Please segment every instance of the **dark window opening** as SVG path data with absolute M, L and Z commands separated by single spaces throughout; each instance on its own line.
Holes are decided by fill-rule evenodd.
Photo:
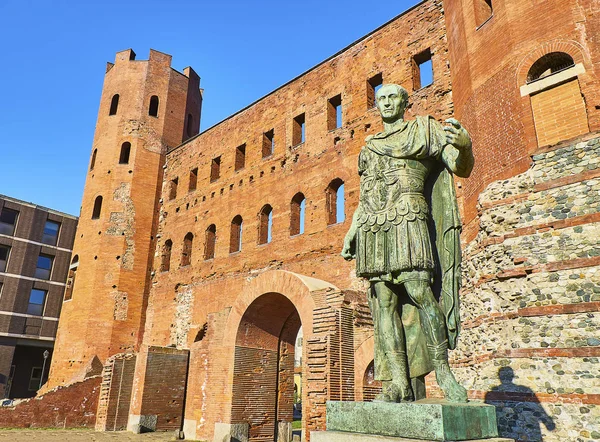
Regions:
M 11 248 L 9 246 L 1 245 L 0 246 L 0 272 L 5 272 L 7 267 L 7 264 L 10 253 Z
M 305 209 L 306 201 L 304 196 L 302 193 L 297 193 L 291 200 L 290 230 L 290 236 L 292 236 L 304 233 L 305 215 Z
M 128 142 L 126 142 L 122 144 L 120 154 L 119 160 L 119 164 L 128 164 L 129 162 L 131 148 L 131 144 Z
M 172 241 L 169 239 L 167 239 L 162 247 L 161 262 L 160 270 L 163 272 L 169 271 L 170 269 L 171 256 L 172 248 Z
M 241 216 L 237 214 L 233 219 L 231 223 L 230 244 L 230 253 L 240 252 L 242 248 L 242 238 L 243 220 Z
M 42 316 L 43 314 L 44 306 L 47 292 L 45 290 L 35 289 L 31 289 L 30 296 L 27 311 L 26 313 L 31 315 Z
M 157 117 L 158 115 L 159 101 L 159 97 L 155 95 L 154 95 L 150 97 L 149 111 L 149 115 L 152 116 Z
M 115 94 L 112 98 L 110 108 L 109 115 L 116 115 L 117 113 L 119 102 L 119 94 Z
M 341 94 L 340 94 L 328 100 L 327 107 L 327 122 L 328 130 L 331 130 L 342 127 L 342 98 Z
M 207 260 L 215 258 L 216 238 L 216 226 L 213 224 L 207 228 L 205 236 L 205 240 L 204 259 Z
M 38 257 L 34 277 L 40 279 L 49 280 L 51 275 L 52 267 L 54 258 L 52 256 L 40 254 Z
M 242 144 L 236 148 L 235 157 L 235 163 L 234 167 L 235 171 L 239 171 L 245 167 L 246 153 L 246 144 Z
M 89 170 L 91 171 L 94 169 L 96 160 L 97 153 L 97 149 L 94 149 L 90 163 L 90 167 Z
M 79 262 L 78 255 L 75 255 L 72 260 L 70 265 L 65 288 L 64 299 L 66 301 L 72 299 L 73 294 L 73 290 L 76 277 L 76 272 L 78 268 Z
M 369 109 L 375 107 L 376 103 L 376 99 L 375 99 L 377 91 L 380 89 L 383 84 L 383 78 L 381 73 L 380 73 L 370 78 L 367 82 L 367 108 Z
M 430 48 L 414 56 L 412 61 L 413 69 L 413 89 L 418 90 L 423 88 L 432 84 L 434 77 L 432 61 L 432 56 Z
M 221 157 L 219 156 L 220 157 L 213 158 L 211 165 L 210 181 L 212 182 L 217 180 L 220 176 Z
M 16 225 L 18 218 L 19 212 L 5 207 L 0 210 L 0 234 L 13 235 L 15 230 Z
M 330 225 L 340 223 L 345 220 L 345 207 L 344 182 L 340 179 L 336 177 L 329 185 L 326 190 L 326 205 L 328 224 Z
M 303 113 L 293 119 L 292 141 L 292 145 L 295 146 L 305 142 L 305 114 Z
M 272 238 L 273 211 L 271 206 L 267 204 L 261 210 L 259 214 L 259 225 L 258 240 L 258 244 L 266 244 L 271 242 Z
M 476 27 L 480 27 L 482 25 L 493 15 L 493 11 L 492 0 L 476 0 L 474 5 L 475 9 L 475 13 Z
M 177 196 L 178 181 L 178 177 L 171 180 L 170 180 L 169 184 L 169 188 L 168 199 L 171 200 L 175 199 Z
M 184 238 L 182 250 L 181 262 L 180 266 L 187 266 L 191 264 L 192 251 L 193 247 L 193 241 L 194 235 L 189 231 Z
M 187 128 L 187 133 L 188 137 L 192 137 L 194 134 L 193 123 L 194 123 L 192 114 L 188 114 L 187 117 L 187 124 L 186 122 Z
M 102 203 L 103 199 L 102 196 L 97 196 L 94 203 L 93 211 L 92 215 L 92 219 L 99 219 L 101 214 L 102 207 Z
M 37 391 L 40 387 L 42 383 L 42 367 L 32 367 L 29 381 L 28 386 L 28 391 Z
M 188 191 L 192 191 L 196 190 L 197 186 L 198 170 L 198 168 L 195 168 L 190 171 Z
M 272 155 L 274 152 L 274 131 L 273 129 L 263 134 L 262 157 L 265 158 Z
M 528 73 L 527 78 L 528 83 L 544 78 L 555 73 L 574 66 L 574 60 L 569 54 L 561 52 L 552 52 L 543 56 L 532 65 Z

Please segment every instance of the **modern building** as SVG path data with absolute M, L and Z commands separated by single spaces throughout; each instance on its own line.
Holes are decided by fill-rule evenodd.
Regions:
M 179 72 L 170 67 L 171 57 L 152 49 L 148 60 L 136 60 L 132 50 L 121 51 L 107 67 L 74 250 L 80 264 L 73 289 L 65 297 L 47 389 L 63 386 L 42 399 L 69 405 L 41 415 L 25 403 L 20 409 L 41 426 L 66 421 L 105 430 L 125 429 L 180 430 L 190 439 L 214 440 L 244 429 L 252 441 L 273 441 L 293 418 L 295 391 L 301 390 L 303 439 L 325 427 L 326 400 L 370 400 L 381 389 L 373 374 L 373 332 L 364 283 L 339 253 L 359 196 L 358 156 L 366 137 L 381 131 L 381 119 L 374 105 L 375 90 L 384 83 L 401 83 L 410 93 L 406 118 L 427 114 L 440 121 L 456 116 L 471 133 L 476 164 L 471 178 L 455 180 L 463 224 L 462 331 L 450 359 L 458 379 L 473 398 L 496 405 L 501 435 L 521 440 L 589 440 L 599 434 L 600 284 L 600 80 L 600 4 L 594 0 L 532 2 L 519 0 L 425 0 L 216 125 L 199 133 L 201 94 L 198 75 L 189 67 Z M 302 327 L 301 388 L 295 387 L 295 343 Z M 427 395 L 440 393 L 428 377 Z
M 70 260 L 77 223 L 77 217 L 9 197 L 0 194 L 0 398 L 25 398 L 34 396 L 47 377 L 52 355 L 58 322 L 70 268 L 75 268 L 77 260 Z

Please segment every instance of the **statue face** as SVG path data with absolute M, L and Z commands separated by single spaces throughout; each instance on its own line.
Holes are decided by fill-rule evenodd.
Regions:
M 406 100 L 401 94 L 396 85 L 383 85 L 378 91 L 376 95 L 376 103 L 383 120 L 386 122 L 393 122 L 403 117 L 404 112 L 406 105 Z

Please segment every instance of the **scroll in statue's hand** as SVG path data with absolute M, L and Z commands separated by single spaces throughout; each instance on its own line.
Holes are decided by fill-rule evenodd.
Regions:
M 443 128 L 446 133 L 446 143 L 453 145 L 457 150 L 461 151 L 471 146 L 471 140 L 467 132 L 456 119 L 450 118 L 445 121 L 450 125 Z

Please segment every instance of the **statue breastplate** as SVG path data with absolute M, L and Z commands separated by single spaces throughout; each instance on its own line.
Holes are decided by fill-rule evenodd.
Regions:
M 361 205 L 363 210 L 357 224 L 364 230 L 382 229 L 386 231 L 393 225 L 397 225 L 404 221 L 413 221 L 417 219 L 427 219 L 429 209 L 424 196 L 424 185 L 430 169 L 429 161 L 422 161 L 371 154 L 361 178 Z

